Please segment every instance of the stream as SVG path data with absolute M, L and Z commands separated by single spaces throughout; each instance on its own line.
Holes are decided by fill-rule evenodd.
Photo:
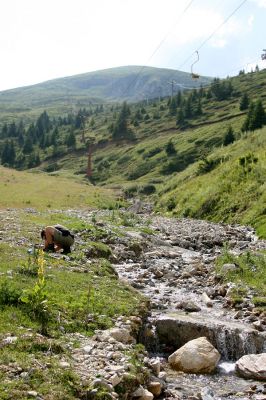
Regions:
M 215 258 L 220 255 L 225 242 L 236 255 L 244 251 L 265 248 L 265 241 L 258 241 L 251 228 L 184 219 L 180 220 L 154 217 L 150 226 L 157 234 L 148 238 L 142 235 L 142 241 L 146 242 L 142 256 L 129 258 L 114 265 L 119 276 L 150 299 L 151 313 L 142 334 L 141 340 L 152 358 L 159 359 L 168 390 L 159 398 L 216 400 L 225 399 L 266 399 L 266 385 L 259 381 L 245 380 L 237 376 L 234 371 L 234 362 L 246 354 L 266 352 L 265 332 L 258 332 L 251 323 L 257 321 L 248 298 L 240 311 L 227 306 L 226 294 L 231 288 L 218 282 L 214 269 Z M 221 353 L 221 360 L 214 374 L 207 375 L 186 374 L 172 370 L 167 361 L 168 356 L 187 342 L 204 335 Z M 141 240 L 138 233 L 129 231 L 125 234 L 132 239 Z

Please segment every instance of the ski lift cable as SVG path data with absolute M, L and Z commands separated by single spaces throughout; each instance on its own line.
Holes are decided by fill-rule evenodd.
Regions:
M 225 20 L 206 38 L 199 46 L 195 51 L 186 58 L 184 62 L 182 62 L 178 67 L 179 70 L 183 65 L 185 65 L 189 59 L 193 56 L 195 52 L 200 50 L 218 31 L 223 25 L 225 25 L 232 16 L 247 2 L 247 0 L 243 0 L 232 12 L 229 16 L 227 16 Z
M 147 63 L 151 60 L 169 36 L 172 31 L 177 24 L 182 18 L 188 10 L 192 5 L 195 0 L 190 0 L 190 1 L 178 17 L 176 21 L 174 23 L 171 28 L 157 46 L 154 50 L 153 52 L 148 59 Z M 129 89 L 132 85 L 134 83 L 136 83 L 144 69 L 147 67 L 145 65 L 141 67 L 136 77 L 132 79 L 132 80 L 127 87 L 123 94 L 124 97 L 124 95 Z
M 189 59 L 196 53 L 198 56 L 199 59 L 199 50 L 213 37 L 223 25 L 225 25 L 232 16 L 248 1 L 246 0 L 242 0 L 242 2 L 228 15 L 222 23 L 218 25 L 216 29 L 202 42 L 195 51 L 186 58 L 178 67 L 179 70 L 184 64 L 186 64 Z M 191 73 L 192 79 L 198 79 L 199 77 L 199 75 L 198 74 L 194 74 L 193 71 Z M 211 85 L 208 82 L 208 84 L 203 86 L 203 87 L 207 87 Z M 191 71 L 193 66 L 194 63 L 191 66 Z M 197 59 L 196 62 L 198 61 Z

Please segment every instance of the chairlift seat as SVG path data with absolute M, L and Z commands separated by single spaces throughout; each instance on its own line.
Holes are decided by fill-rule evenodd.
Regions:
M 199 79 L 200 77 L 200 75 L 195 73 L 191 73 L 192 80 L 193 79 Z

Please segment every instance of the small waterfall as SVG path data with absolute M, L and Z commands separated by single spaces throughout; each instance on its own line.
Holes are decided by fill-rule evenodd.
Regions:
M 205 318 L 182 314 L 160 316 L 155 323 L 156 329 L 160 344 L 165 344 L 170 346 L 174 346 L 175 350 L 189 341 L 202 336 L 206 337 L 220 353 L 224 361 L 236 360 L 246 354 L 254 354 L 263 352 L 265 348 L 265 344 L 266 340 L 265 335 L 243 324 L 229 321 L 221 321 L 209 318 Z

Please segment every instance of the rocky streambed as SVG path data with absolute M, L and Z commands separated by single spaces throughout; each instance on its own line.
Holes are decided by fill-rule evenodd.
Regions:
M 185 219 L 180 220 L 154 217 L 150 226 L 157 234 L 148 238 L 129 231 L 127 235 L 143 242 L 143 251 L 139 257 L 133 254 L 121 254 L 121 247 L 115 246 L 114 251 L 118 259 L 126 258 L 115 265 L 120 277 L 127 280 L 131 285 L 141 291 L 151 300 L 151 314 L 143 331 L 141 339 L 152 356 L 160 360 L 167 388 L 161 398 L 194 399 L 266 399 L 266 389 L 260 381 L 247 381 L 237 376 L 234 371 L 234 362 L 246 354 L 262 353 L 266 352 L 266 321 L 265 314 L 257 315 L 248 297 L 239 310 L 229 307 L 229 297 L 230 285 L 225 285 L 219 281 L 214 266 L 215 258 L 219 256 L 225 243 L 233 253 L 238 254 L 245 251 L 265 248 L 265 242 L 257 240 L 251 228 L 225 225 Z M 171 369 L 167 361 L 169 354 L 189 341 L 200 337 L 206 337 L 221 354 L 221 360 L 218 367 L 213 374 L 207 375 L 184 374 Z
M 91 386 L 86 395 L 86 399 L 98 399 L 99 390 L 104 390 L 106 399 L 182 399 L 199 400 L 246 399 L 261 400 L 266 399 L 266 387 L 264 381 L 253 375 L 248 379 L 240 378 L 235 372 L 235 362 L 245 355 L 252 354 L 266 354 L 266 314 L 256 310 L 248 291 L 242 303 L 234 307 L 230 301 L 230 295 L 233 285 L 224 283 L 215 271 L 215 260 L 222 253 L 225 242 L 229 250 L 237 255 L 245 251 L 266 250 L 266 241 L 258 240 L 251 228 L 186 219 L 176 219 L 161 217 L 146 212 L 133 216 L 133 222 L 122 227 L 119 219 L 120 234 L 117 234 L 117 227 L 114 213 L 105 211 L 92 211 L 70 210 L 63 213 L 80 218 L 84 222 L 92 223 L 109 233 L 103 241 L 112 249 L 111 261 L 120 278 L 149 298 L 149 314 L 144 317 L 133 316 L 128 318 L 121 317 L 116 320 L 113 329 L 96 331 L 94 336 L 90 338 L 78 333 L 65 335 L 72 358 L 58 360 L 61 368 L 74 370 L 82 380 L 91 382 Z M 171 367 L 168 361 L 168 356 L 187 343 L 203 336 L 217 349 L 221 356 L 218 366 L 212 373 L 204 374 L 177 371 Z M 18 222 L 18 210 L 1 211 L 2 223 L 5 218 L 7 223 L 2 225 L 1 238 L 13 246 L 32 246 L 32 241 L 21 234 Z M 76 234 L 76 249 L 84 243 L 83 232 Z M 145 344 L 146 352 L 135 352 L 136 343 Z M 132 361 L 136 368 L 136 375 L 131 374 Z M 223 265 L 224 270 L 234 267 L 229 265 Z M 83 266 L 79 266 L 81 272 L 86 272 Z M 15 232 L 21 237 L 16 240 Z M 120 211 L 128 217 L 127 211 Z M 114 295 L 110 292 L 110 302 Z

